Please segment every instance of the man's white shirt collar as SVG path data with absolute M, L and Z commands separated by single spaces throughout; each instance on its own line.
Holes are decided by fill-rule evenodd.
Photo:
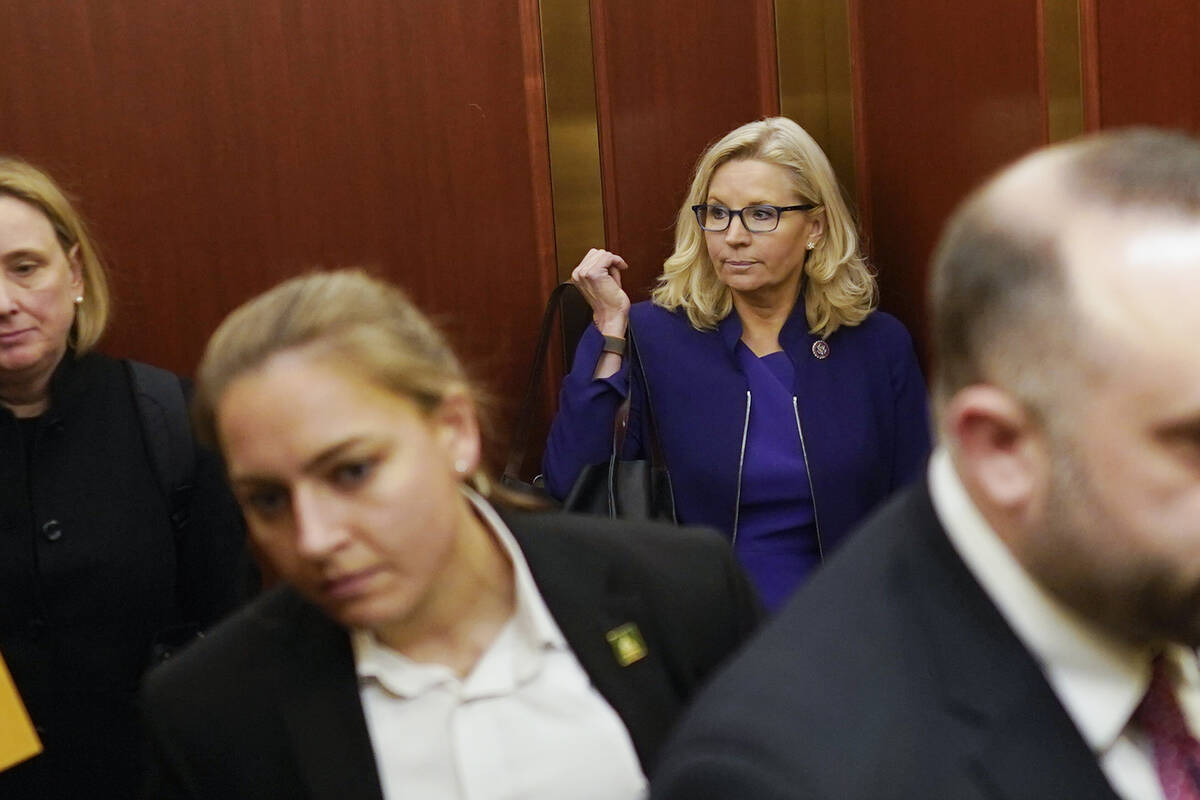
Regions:
M 1149 652 L 1113 639 L 1042 588 L 1022 567 L 975 506 L 954 469 L 948 451 L 939 446 L 931 458 L 929 469 L 930 491 L 935 512 L 956 551 L 1024 645 L 1041 665 L 1050 685 L 1092 751 L 1100 755 L 1108 751 L 1122 733 L 1149 685 Z

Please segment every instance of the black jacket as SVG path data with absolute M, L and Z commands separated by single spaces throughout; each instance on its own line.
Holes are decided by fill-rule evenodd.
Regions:
M 199 454 L 190 523 L 180 534 L 172 529 L 163 492 L 151 467 L 125 364 L 95 353 L 76 358 L 68 352 L 51 380 L 51 407 L 37 419 L 25 421 L 0 408 L 0 638 L 0 649 L 44 743 L 45 753 L 0 774 L 0 798 L 129 798 L 140 781 L 136 691 L 155 644 L 176 638 L 180 631 L 208 625 L 235 606 L 244 584 L 246 562 L 242 521 L 215 456 Z
M 1039 667 L 963 563 L 937 520 L 924 482 L 903 493 L 869 521 L 779 613 L 699 697 L 666 750 L 652 784 L 652 800 L 1062 800 L 1066 798 L 1117 800 L 1091 751 L 1058 700 Z
M 146 798 L 167 799 L 248 800 L 381 800 L 379 780 L 361 704 L 348 633 L 286 587 L 260 599 L 148 678 L 143 699 L 153 759 Z M 712 669 L 748 635 L 758 620 L 758 604 L 743 574 L 733 561 L 727 544 L 714 533 L 650 524 L 613 523 L 603 519 L 561 514 L 504 513 L 526 558 L 540 594 L 591 681 L 624 722 L 647 773 L 674 719 Z M 628 666 L 620 666 L 605 633 L 632 621 L 646 640 L 647 657 Z

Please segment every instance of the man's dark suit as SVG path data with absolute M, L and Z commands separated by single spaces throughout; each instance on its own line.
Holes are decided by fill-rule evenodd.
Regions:
M 285 587 L 266 596 L 149 677 L 142 697 L 152 753 L 147 796 L 155 798 L 381 800 L 381 790 L 360 700 L 348 632 Z M 506 512 L 504 516 L 522 550 L 544 601 L 590 679 L 625 722 L 644 770 L 649 770 L 670 727 L 703 678 L 750 633 L 758 619 L 758 605 L 750 587 L 730 556 L 727 542 L 708 532 L 648 524 L 634 525 L 581 516 Z M 605 634 L 626 623 L 636 624 L 646 644 L 647 657 L 623 668 Z
M 1096 761 L 1034 661 L 958 556 L 934 514 L 926 486 L 908 490 L 875 515 L 703 691 L 663 753 L 651 786 L 653 800 L 791 800 L 821 798 L 836 800 L 941 799 L 1050 800 L 1115 798 Z

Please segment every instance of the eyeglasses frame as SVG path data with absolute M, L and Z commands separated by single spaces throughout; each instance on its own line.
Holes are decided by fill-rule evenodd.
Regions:
M 766 233 L 773 232 L 777 229 L 782 217 L 782 213 L 789 211 L 807 211 L 816 208 L 818 204 L 803 204 L 787 206 L 780 206 L 759 203 L 737 209 L 732 209 L 722 206 L 711 204 L 699 204 L 690 206 L 701 229 L 708 232 L 725 232 L 732 225 L 732 221 L 735 216 L 740 220 L 744 229 L 751 233 Z M 753 231 L 748 227 L 742 214 L 746 209 L 770 208 L 776 211 L 775 226 L 768 230 Z M 700 217 L 702 211 L 712 207 L 726 208 L 730 215 L 725 226 L 718 229 L 706 227 Z

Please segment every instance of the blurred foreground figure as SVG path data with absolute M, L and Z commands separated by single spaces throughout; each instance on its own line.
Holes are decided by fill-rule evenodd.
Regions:
M 151 676 L 144 695 L 153 759 L 147 798 L 380 800 L 384 798 L 521 798 L 525 800 L 631 800 L 644 796 L 648 771 L 672 722 L 704 678 L 750 632 L 759 614 L 752 590 L 720 537 L 710 532 L 505 508 L 480 464 L 481 440 L 473 393 L 457 360 L 440 335 L 399 290 L 354 271 L 307 276 L 287 282 L 236 310 L 213 336 L 200 368 L 196 416 L 202 432 L 219 442 L 252 536 L 285 583 Z
M 1133 130 L 1088 137 L 1026 157 L 984 186 L 953 217 L 934 258 L 932 285 L 936 363 L 935 393 L 942 443 L 932 460 L 927 481 L 884 508 L 706 691 L 666 752 L 652 795 L 663 800 L 853 798 L 1188 798 L 1200 796 L 1194 739 L 1200 708 L 1195 650 L 1200 638 L 1200 144 L 1182 135 Z

